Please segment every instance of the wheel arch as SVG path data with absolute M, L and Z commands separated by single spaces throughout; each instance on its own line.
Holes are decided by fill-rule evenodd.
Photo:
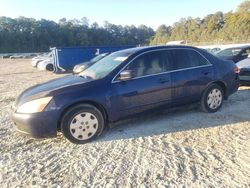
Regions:
M 64 108 L 62 112 L 60 114 L 59 119 L 57 123 L 57 130 L 60 130 L 60 127 L 62 118 L 67 111 L 74 106 L 82 104 L 86 104 L 91 105 L 97 108 L 103 115 L 105 123 L 109 122 L 108 121 L 108 114 L 106 110 L 103 105 L 102 105 L 99 103 L 92 101 L 84 100 L 86 101 L 79 101 L 71 104 Z

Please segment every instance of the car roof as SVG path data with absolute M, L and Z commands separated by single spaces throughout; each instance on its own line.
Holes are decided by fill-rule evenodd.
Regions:
M 131 48 L 119 51 L 120 52 L 129 53 L 133 54 L 139 52 L 144 52 L 153 50 L 164 49 L 176 48 L 179 49 L 177 48 L 183 49 L 181 48 L 192 49 L 198 49 L 195 47 L 184 45 L 165 45 L 163 46 L 149 46 L 139 47 Z

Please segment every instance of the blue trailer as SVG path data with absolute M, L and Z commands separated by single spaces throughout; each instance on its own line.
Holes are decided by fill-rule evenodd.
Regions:
M 102 46 L 82 47 L 55 47 L 50 49 L 52 54 L 54 66 L 54 72 L 57 73 L 69 72 L 72 71 L 75 65 L 88 61 L 97 55 L 104 53 L 113 52 L 129 48 L 136 47 L 131 45 L 127 45 L 125 46 Z

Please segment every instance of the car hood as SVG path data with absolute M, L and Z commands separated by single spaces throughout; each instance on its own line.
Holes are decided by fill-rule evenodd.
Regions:
M 36 99 L 43 97 L 49 96 L 53 91 L 57 90 L 62 89 L 69 86 L 81 84 L 92 81 L 92 79 L 88 78 L 81 77 L 76 75 L 69 75 L 67 76 L 49 81 L 42 84 L 36 85 L 27 89 L 20 94 L 16 101 L 16 106 L 18 106 L 28 101 Z

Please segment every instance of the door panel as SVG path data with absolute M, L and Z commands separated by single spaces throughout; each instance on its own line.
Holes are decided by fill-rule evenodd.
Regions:
M 171 73 L 167 72 L 171 67 L 169 52 L 165 50 L 157 50 L 144 53 L 138 56 L 124 69 L 132 72 L 133 79 L 125 81 L 119 81 L 112 84 L 112 94 L 113 94 L 111 99 L 112 103 L 112 108 L 116 110 L 117 116 L 124 116 L 135 113 L 150 109 L 158 106 L 170 103 L 172 94 L 171 87 Z M 119 80 L 119 78 L 116 79 Z
M 184 70 L 173 72 L 172 73 L 171 78 L 172 76 L 173 97 L 173 104 L 182 104 L 194 102 L 199 100 L 202 92 L 204 90 L 208 83 L 210 83 L 213 79 L 213 69 L 212 64 L 211 66 L 207 66 L 195 68 Z
M 111 99 L 112 103 L 112 108 L 117 112 L 125 113 L 123 115 L 140 112 L 157 106 L 165 104 L 170 103 L 171 97 L 171 82 L 170 73 L 166 73 L 164 74 L 154 75 L 130 80 L 113 83 L 111 87 L 112 93 Z
M 212 81 L 214 73 L 213 72 L 213 66 L 199 53 L 195 50 L 189 49 L 177 49 L 172 51 L 174 64 L 172 75 L 171 74 L 172 79 L 173 95 L 172 97 L 173 101 L 173 105 L 191 103 L 199 100 L 201 96 L 201 93 L 208 83 Z

